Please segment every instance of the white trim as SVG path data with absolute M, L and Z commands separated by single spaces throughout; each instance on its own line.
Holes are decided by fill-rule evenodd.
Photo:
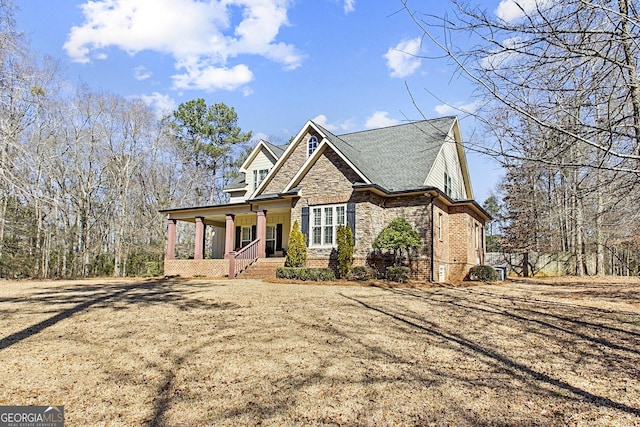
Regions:
M 320 205 L 309 206 L 309 248 L 332 248 L 337 246 L 337 229 L 339 225 L 347 225 L 347 203 L 340 204 Z M 330 226 L 332 230 L 331 242 L 326 242 L 327 236 L 326 231 Z M 320 243 L 314 243 L 315 236 L 314 231 L 319 230 Z M 342 222 L 339 222 L 337 209 L 342 207 Z M 317 218 L 315 212 L 317 209 L 320 213 L 320 218 Z M 331 210 L 330 215 L 327 215 L 327 210 Z M 330 218 L 330 224 L 327 223 L 329 218 Z M 318 224 L 314 223 L 319 219 Z
M 247 158 L 243 163 L 238 170 L 241 172 L 247 172 L 248 168 L 260 151 L 259 149 L 262 145 L 277 161 L 278 157 L 269 146 L 265 140 L 261 139 L 256 145 Z
M 254 195 L 259 195 L 267 184 L 271 181 L 272 177 L 275 175 L 276 171 L 280 169 L 282 165 L 299 144 L 302 138 L 306 133 L 309 127 L 311 127 L 321 136 L 325 139 L 325 136 L 316 126 L 311 120 L 308 120 L 298 133 L 292 140 L 292 141 L 282 155 L 277 160 L 273 167 L 271 168 L 270 172 L 257 189 L 254 193 Z

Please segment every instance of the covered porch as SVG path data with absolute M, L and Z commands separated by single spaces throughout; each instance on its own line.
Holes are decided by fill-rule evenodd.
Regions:
M 287 251 L 291 220 L 291 199 L 280 199 L 259 203 L 244 203 L 164 210 L 160 212 L 167 214 L 167 241 L 164 270 L 166 276 L 205 277 L 219 277 L 228 275 L 231 279 L 257 259 L 269 257 L 283 257 Z M 193 223 L 194 242 L 192 256 L 176 258 L 177 225 L 178 221 Z

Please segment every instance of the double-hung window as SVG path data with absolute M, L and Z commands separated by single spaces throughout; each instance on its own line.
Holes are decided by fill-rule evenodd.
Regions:
M 445 172 L 444 175 L 444 192 L 447 196 L 451 197 L 452 195 L 452 181 L 451 176 L 447 173 L 449 172 Z
M 241 229 L 241 247 L 244 247 L 248 245 L 253 240 L 252 231 L 252 227 L 250 226 L 243 226 Z
M 346 205 L 332 205 L 313 207 L 310 210 L 311 238 L 310 247 L 331 247 L 336 245 L 336 233 L 338 225 L 346 225 Z
M 255 191 L 267 175 L 269 171 L 269 169 L 261 169 L 259 170 L 253 170 L 253 191 Z

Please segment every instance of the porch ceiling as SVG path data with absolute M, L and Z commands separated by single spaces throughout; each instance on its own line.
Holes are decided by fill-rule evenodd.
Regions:
M 226 215 L 244 216 L 245 215 L 255 215 L 258 210 L 267 211 L 267 217 L 272 213 L 288 213 L 291 209 L 291 200 L 276 200 L 274 201 L 263 201 L 258 204 L 254 203 L 234 204 L 220 205 L 200 207 L 175 209 L 176 210 L 165 210 L 160 211 L 167 214 L 169 219 L 195 223 L 195 218 L 200 217 L 204 218 L 204 223 L 210 225 L 225 226 L 226 219 Z

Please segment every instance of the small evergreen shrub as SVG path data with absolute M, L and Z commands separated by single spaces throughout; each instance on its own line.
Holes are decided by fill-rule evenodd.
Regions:
M 293 224 L 289 237 L 289 247 L 286 254 L 285 261 L 285 267 L 304 267 L 307 259 L 307 251 L 305 235 L 301 231 L 297 220 Z
M 409 267 L 399 266 L 392 267 L 388 267 L 386 271 L 387 280 L 400 283 L 405 283 L 409 280 L 410 269 Z
M 399 266 L 403 257 L 403 251 L 408 254 L 410 250 L 419 248 L 422 243 L 419 233 L 403 218 L 399 217 L 392 220 L 380 233 L 373 241 L 372 246 L 375 249 L 381 249 L 392 250 L 395 258 L 394 265 Z
M 317 268 L 295 267 L 279 267 L 276 271 L 276 277 L 284 279 L 307 281 L 331 281 L 336 279 L 335 274 L 330 268 Z
M 369 267 L 357 266 L 352 268 L 348 276 L 348 279 L 354 281 L 363 281 L 370 280 L 376 277 L 376 271 Z
M 498 281 L 498 274 L 496 270 L 492 266 L 486 265 L 478 265 L 471 268 L 466 278 L 471 281 Z
M 336 232 L 337 236 L 337 247 L 338 269 L 338 273 L 341 278 L 345 278 L 348 277 L 350 271 L 353 263 L 354 248 L 353 235 L 351 228 L 347 225 L 339 225 Z

